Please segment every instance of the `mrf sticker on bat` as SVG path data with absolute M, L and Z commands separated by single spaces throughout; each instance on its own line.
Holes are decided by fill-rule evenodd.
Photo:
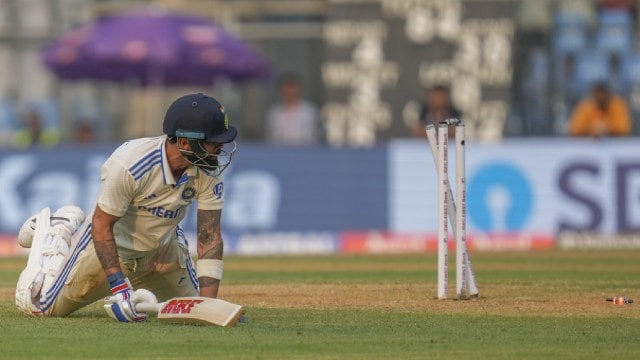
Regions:
M 161 314 L 189 314 L 192 310 L 194 306 L 198 304 L 203 302 L 203 300 L 191 299 L 187 299 L 183 300 L 172 300 L 167 303 L 161 310 Z

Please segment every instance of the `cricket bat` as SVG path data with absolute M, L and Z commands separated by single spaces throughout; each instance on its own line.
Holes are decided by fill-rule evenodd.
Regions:
M 231 327 L 236 325 L 245 312 L 244 308 L 240 305 L 232 303 L 219 299 L 203 297 L 175 297 L 161 303 L 139 303 L 135 305 L 136 311 L 157 313 L 158 320 L 166 322 L 186 324 L 215 325 L 225 327 Z

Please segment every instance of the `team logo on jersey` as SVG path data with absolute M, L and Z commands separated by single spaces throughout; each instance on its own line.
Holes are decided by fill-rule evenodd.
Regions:
M 192 187 L 188 187 L 184 189 L 181 195 L 182 199 L 188 201 L 194 198 L 196 193 L 195 189 Z
M 222 198 L 223 194 L 223 189 L 224 187 L 222 182 L 220 182 L 215 185 L 213 189 L 213 192 L 216 197 L 216 199 L 218 199 Z

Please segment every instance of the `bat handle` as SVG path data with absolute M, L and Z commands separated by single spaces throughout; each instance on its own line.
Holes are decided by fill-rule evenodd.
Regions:
M 158 313 L 163 304 L 164 303 L 137 303 L 135 306 L 136 311 L 141 312 L 147 312 Z

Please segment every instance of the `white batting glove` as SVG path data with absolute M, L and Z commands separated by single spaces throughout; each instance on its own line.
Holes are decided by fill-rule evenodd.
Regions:
M 119 272 L 108 277 L 109 284 L 113 295 L 109 296 L 104 299 L 105 303 L 104 307 L 109 316 L 120 322 L 142 322 L 147 320 L 147 314 L 142 312 L 140 313 L 135 310 L 134 294 L 128 279 L 123 276 L 122 272 Z
M 154 304 L 154 305 L 158 303 L 158 301 L 156 297 L 151 291 L 144 289 L 137 289 L 132 292 L 131 297 L 131 302 L 134 306 L 141 303 L 148 304 Z
M 105 303 L 104 308 L 111 317 L 120 322 L 142 322 L 147 320 L 147 313 L 138 313 L 135 309 L 135 305 L 131 301 L 131 296 L 129 291 L 123 292 L 105 298 Z

